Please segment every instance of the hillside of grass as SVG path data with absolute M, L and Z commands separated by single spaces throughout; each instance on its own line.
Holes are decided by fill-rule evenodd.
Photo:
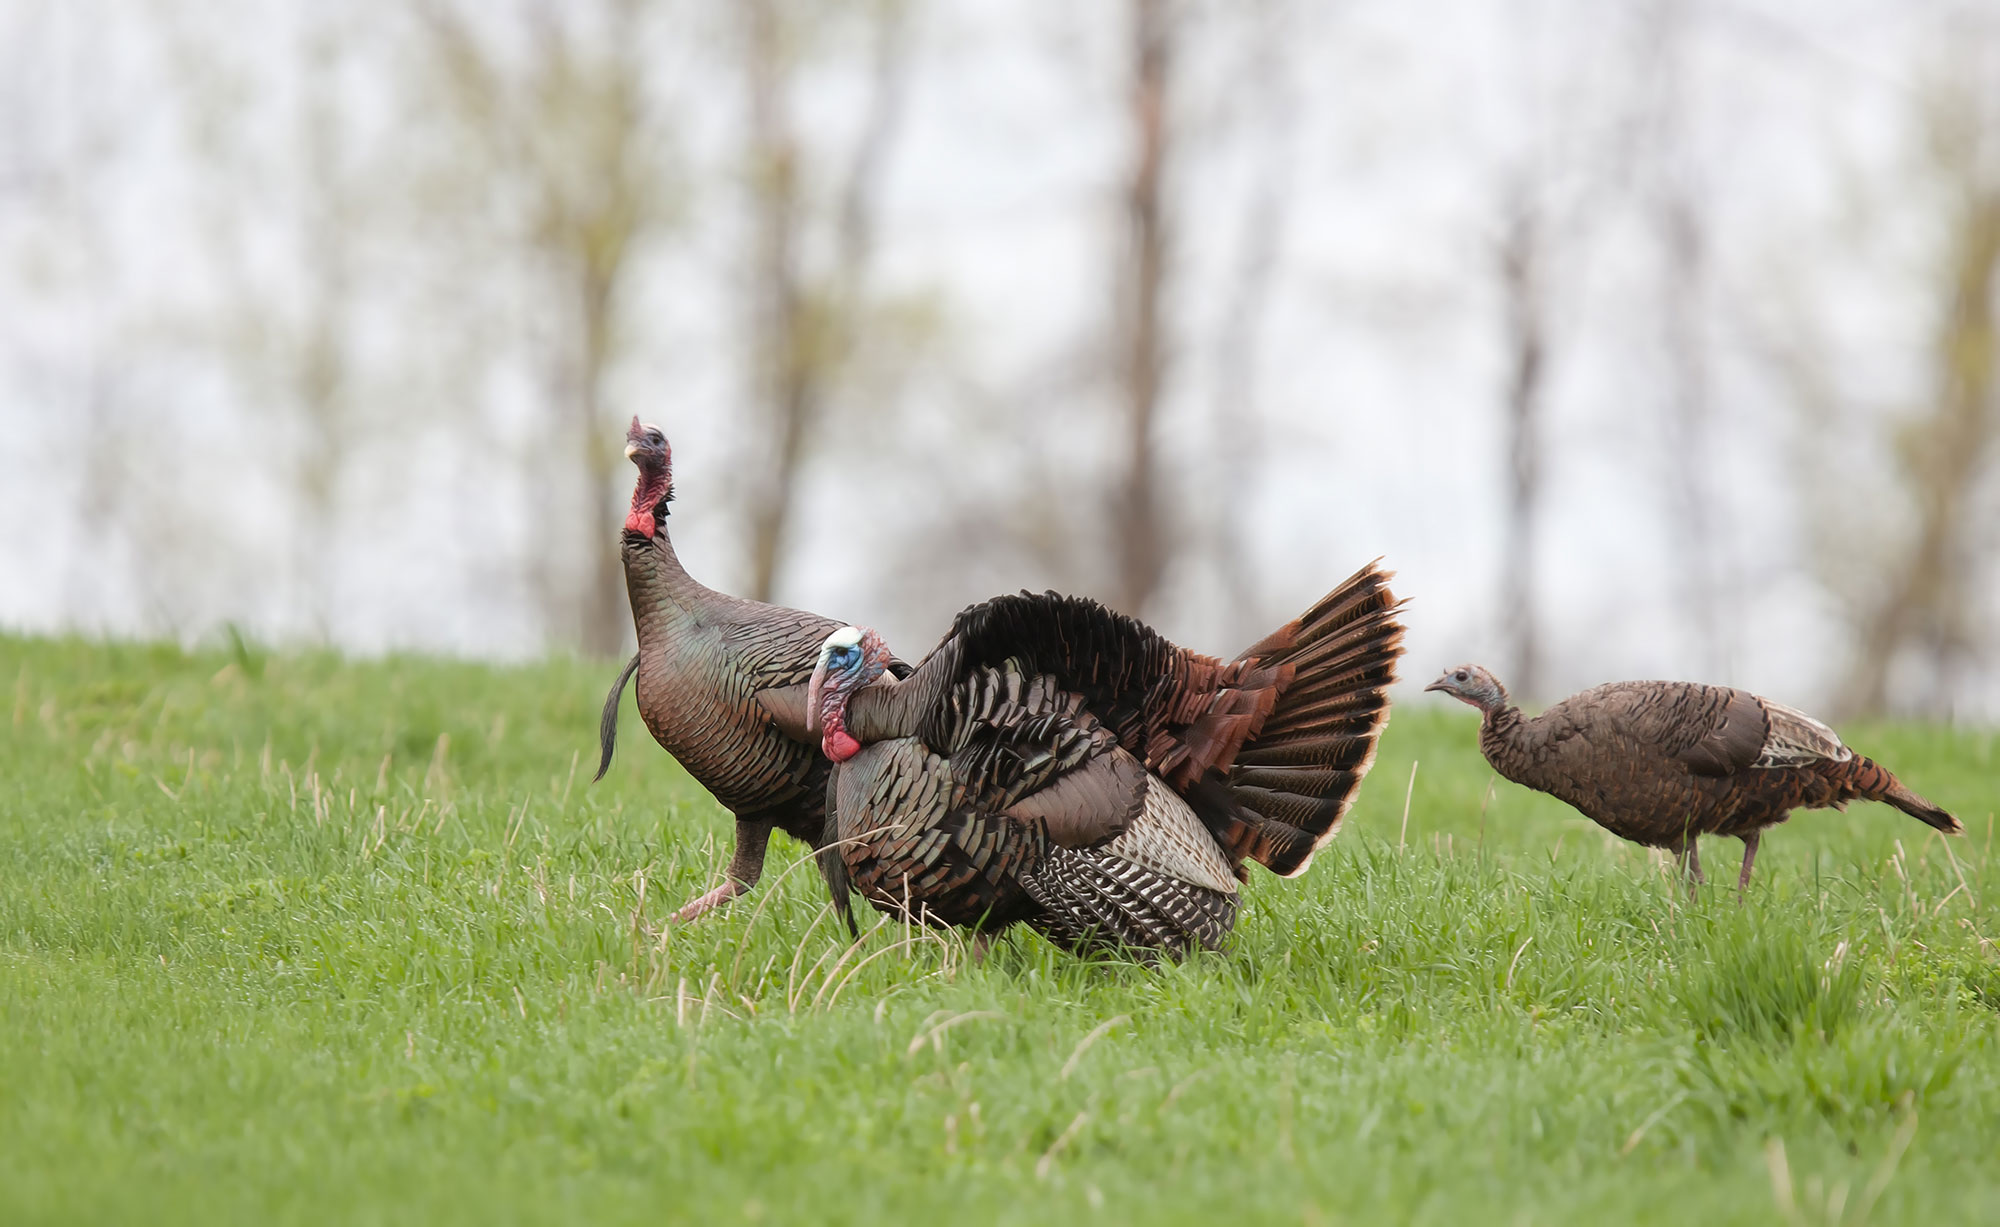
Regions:
M 777 848 L 763 886 L 723 914 L 680 928 L 664 917 L 720 877 L 726 815 L 650 742 L 629 706 L 617 765 L 593 787 L 595 713 L 613 667 L 572 661 L 515 667 L 0 638 L 0 1222 L 951 1222 L 1971 1222 L 2000 1220 L 2000 970 L 1989 864 L 2000 771 L 1994 734 L 1909 726 L 1844 728 L 1847 738 L 1967 822 L 1956 842 L 1882 806 L 1801 815 L 1766 838 L 1748 899 L 1714 886 L 1690 906 L 1657 861 L 1557 803 L 1494 779 L 1477 753 L 1469 713 L 1401 711 L 1344 834 L 1298 880 L 1254 874 L 1233 951 L 1158 970 L 1072 959 L 1022 931 L 976 965 L 956 938 L 883 924 L 848 944 L 796 844 Z M 1739 844 L 1704 843 L 1711 880 L 1733 883 Z

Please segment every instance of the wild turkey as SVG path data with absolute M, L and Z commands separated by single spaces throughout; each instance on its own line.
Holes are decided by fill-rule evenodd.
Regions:
M 622 535 L 623 564 L 640 647 L 608 694 L 600 724 L 600 780 L 613 759 L 621 694 L 636 672 L 638 708 L 655 739 L 736 817 L 735 844 L 723 884 L 688 903 L 673 918 L 688 921 L 750 889 L 759 879 L 773 827 L 818 847 L 823 829 L 828 763 L 794 719 L 788 727 L 772 713 L 799 709 L 823 640 L 842 623 L 822 616 L 717 593 L 686 574 L 663 526 L 673 494 L 670 447 L 662 431 L 633 419 L 625 452 L 640 471 Z
M 830 855 L 821 856 L 836 898 L 845 899 L 848 882 L 879 909 L 990 934 L 1022 921 L 1072 949 L 1117 946 L 1173 955 L 1219 946 L 1234 925 L 1246 858 L 1287 876 L 1302 872 L 1338 827 L 1374 757 L 1403 636 L 1387 574 L 1370 565 L 1291 623 L 1228 663 L 1180 648 L 1143 624 L 1089 600 L 1051 594 L 1002 597 L 965 610 L 941 644 L 904 680 L 878 682 L 890 659 L 879 635 L 849 626 L 828 637 L 807 693 L 807 713 L 835 770 L 828 807 Z
M 1688 876 L 1690 892 L 1703 880 L 1695 840 L 1702 834 L 1737 836 L 1745 845 L 1738 890 L 1747 888 L 1762 831 L 1786 820 L 1792 808 L 1843 808 L 1852 799 L 1883 801 L 1949 835 L 1962 833 L 1958 819 L 1910 791 L 1886 769 L 1848 748 L 1828 726 L 1796 710 L 1739 689 L 1691 683 L 1648 681 L 1612 683 L 1581 692 L 1528 719 L 1509 702 L 1506 689 L 1480 665 L 1465 665 L 1447 671 L 1426 689 L 1444 692 L 1481 710 L 1480 749 L 1494 769 L 1508 780 L 1550 793 L 1625 839 L 1677 853 Z

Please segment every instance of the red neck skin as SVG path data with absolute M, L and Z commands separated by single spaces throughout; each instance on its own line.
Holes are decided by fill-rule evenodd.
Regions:
M 668 491 L 668 478 L 663 469 L 656 466 L 641 467 L 640 476 L 624 526 L 628 530 L 640 533 L 650 540 L 655 536 L 657 525 L 655 510 Z
M 860 743 L 846 731 L 844 725 L 847 697 L 841 690 L 831 689 L 823 695 L 821 705 L 822 751 L 829 760 L 836 763 L 843 763 L 858 753 L 861 748 Z

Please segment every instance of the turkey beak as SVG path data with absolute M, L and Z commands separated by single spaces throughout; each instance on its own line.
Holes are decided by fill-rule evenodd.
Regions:
M 1445 674 L 1424 688 L 1425 692 L 1435 691 L 1450 692 L 1450 686 L 1448 685 L 1449 675 Z
M 624 457 L 629 460 L 633 459 L 639 450 L 636 444 L 628 442 L 624 449 Z

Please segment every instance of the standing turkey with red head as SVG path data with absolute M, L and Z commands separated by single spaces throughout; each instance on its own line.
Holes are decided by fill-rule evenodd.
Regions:
M 633 419 L 625 451 L 639 472 L 622 535 L 622 558 L 640 648 L 607 696 L 600 728 L 602 757 L 596 777 L 601 779 L 613 757 L 621 692 L 636 673 L 638 707 L 655 740 L 736 816 L 736 840 L 724 882 L 676 912 L 675 920 L 691 920 L 756 885 L 773 828 L 820 847 L 828 765 L 804 727 L 804 696 L 824 639 L 842 623 L 818 615 L 721 594 L 696 581 L 683 569 L 664 526 L 673 492 L 670 447 L 661 430 Z
M 1447 670 L 1425 689 L 1441 691 L 1481 711 L 1480 750 L 1500 776 L 1563 800 L 1621 838 L 1674 852 L 1682 862 L 1690 892 L 1703 880 L 1696 841 L 1702 834 L 1737 836 L 1745 845 L 1738 886 L 1747 889 L 1762 831 L 1785 821 L 1793 808 L 1843 808 L 1851 800 L 1883 801 L 1949 835 L 1963 830 L 1956 817 L 1910 791 L 1891 772 L 1847 747 L 1828 725 L 1787 706 L 1732 687 L 1665 681 L 1632 681 L 1606 684 L 1571 696 L 1530 719 L 1510 702 L 1507 690 L 1485 667 L 1469 664 Z
M 853 887 L 879 909 L 938 924 L 972 926 L 982 938 L 1021 921 L 1070 948 L 1123 947 L 1151 957 L 1219 946 L 1234 925 L 1246 859 L 1288 876 L 1298 874 L 1337 829 L 1374 757 L 1403 636 L 1387 574 L 1372 565 L 1231 663 L 1194 653 L 1091 600 L 1052 594 L 1000 597 L 964 611 L 942 643 L 904 680 L 885 678 L 889 653 L 875 632 L 848 626 L 828 635 L 809 686 L 805 712 L 834 771 L 824 867 L 837 902 Z

